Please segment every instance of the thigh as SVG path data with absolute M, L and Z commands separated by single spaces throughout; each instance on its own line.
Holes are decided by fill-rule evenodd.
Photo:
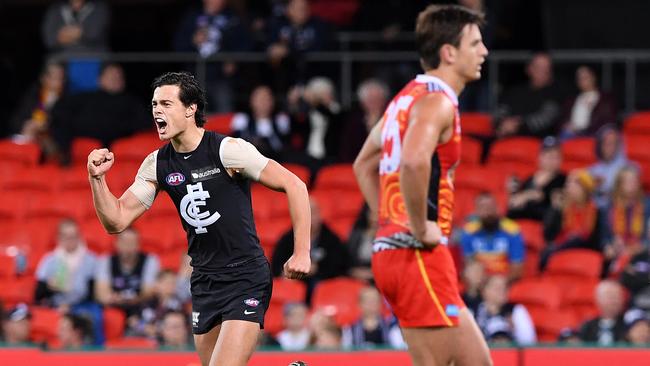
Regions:
M 208 366 L 217 342 L 220 332 L 221 325 L 217 325 L 206 333 L 202 334 L 194 334 L 194 338 L 195 346 L 200 358 L 202 366 Z
M 221 329 L 210 362 L 210 366 L 245 366 L 250 358 L 257 345 L 260 333 L 260 325 L 254 322 L 238 320 L 226 320 L 221 325 Z
M 457 327 L 423 327 L 421 328 L 403 328 L 402 330 L 405 340 L 408 345 L 408 350 L 412 360 L 413 366 L 446 366 L 450 364 L 453 359 L 453 355 L 456 353 L 458 329 Z
M 466 307 L 460 311 L 460 319 L 458 328 L 457 341 L 458 347 L 454 356 L 455 366 L 487 366 L 492 365 L 489 349 L 482 333 L 473 317 Z

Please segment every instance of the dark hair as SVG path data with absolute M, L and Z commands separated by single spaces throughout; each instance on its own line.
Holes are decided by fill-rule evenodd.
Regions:
M 63 317 L 68 319 L 71 323 L 72 327 L 74 331 L 79 333 L 82 339 L 85 343 L 91 335 L 93 330 L 92 322 L 87 318 L 83 316 L 71 313 L 63 314 Z
M 475 24 L 480 27 L 485 23 L 483 14 L 458 5 L 430 5 L 418 15 L 416 23 L 416 45 L 422 62 L 424 67 L 434 69 L 439 67 L 440 61 L 439 51 L 444 44 L 449 44 L 459 48 L 463 28 L 468 24 Z
M 195 122 L 198 127 L 202 127 L 205 123 L 205 108 L 207 103 L 206 100 L 205 92 L 193 75 L 187 72 L 168 72 L 156 78 L 152 84 L 152 90 L 165 85 L 175 85 L 179 87 L 179 98 L 184 106 L 188 107 L 192 104 L 196 104 L 197 108 L 195 114 Z

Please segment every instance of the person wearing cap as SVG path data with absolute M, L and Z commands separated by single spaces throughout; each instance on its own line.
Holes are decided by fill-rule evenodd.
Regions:
M 564 344 L 579 345 L 582 343 L 578 333 L 577 330 L 573 329 L 569 327 L 566 327 L 561 330 L 557 340 L 558 343 Z
M 527 178 L 520 187 L 513 187 L 508 204 L 508 208 L 507 217 L 514 219 L 528 219 L 542 221 L 546 212 L 551 206 L 551 193 L 561 190 L 565 183 L 566 177 L 560 170 L 562 162 L 562 155 L 559 142 L 556 138 L 549 136 L 543 140 L 543 144 L 538 157 L 538 167 L 534 174 Z
M 540 269 L 543 270 L 550 256 L 561 250 L 576 248 L 583 248 L 601 251 L 602 215 L 592 197 L 595 187 L 595 181 L 586 169 L 577 169 L 570 172 L 562 191 L 554 193 L 551 198 L 552 208 L 546 213 L 544 221 L 544 238 L 548 244 L 541 254 Z
M 3 343 L 10 346 L 24 344 L 30 342 L 31 320 L 31 314 L 27 305 L 23 303 L 21 303 L 10 309 L 4 314 L 2 324 Z
M 630 309 L 625 314 L 623 319 L 625 323 L 626 331 L 625 339 L 633 345 L 647 346 L 650 342 L 650 318 L 647 313 L 640 309 Z

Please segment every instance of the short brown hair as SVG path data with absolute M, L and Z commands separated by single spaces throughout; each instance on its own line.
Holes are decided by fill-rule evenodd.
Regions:
M 418 51 L 424 67 L 435 69 L 439 66 L 440 62 L 439 51 L 444 44 L 449 44 L 459 48 L 463 28 L 468 24 L 475 24 L 480 27 L 484 25 L 485 22 L 483 14 L 458 5 L 430 5 L 418 15 L 416 23 L 416 43 Z

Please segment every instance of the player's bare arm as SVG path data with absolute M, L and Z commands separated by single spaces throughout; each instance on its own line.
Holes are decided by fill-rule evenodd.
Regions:
M 379 163 L 381 156 L 381 131 L 383 123 L 383 117 L 371 130 L 360 152 L 354 162 L 353 166 L 356 178 L 362 193 L 369 207 L 372 218 L 376 218 L 378 209 L 379 183 Z
M 87 164 L 94 205 L 98 218 L 108 233 L 118 233 L 129 227 L 131 223 L 145 212 L 146 208 L 130 190 L 127 190 L 119 199 L 115 197 L 108 187 L 105 176 L 112 166 L 115 160 L 114 154 L 107 149 L 95 149 L 89 155 Z M 155 191 L 155 186 L 149 182 L 153 188 Z
M 413 107 L 410 113 L 410 123 L 404 138 L 400 170 L 400 181 L 407 211 L 412 234 L 428 248 L 437 245 L 441 238 L 441 233 L 437 223 L 427 220 L 427 200 L 431 168 L 431 160 L 437 145 L 449 137 L 454 118 L 454 107 L 451 101 L 441 93 L 433 93 L 423 97 Z
M 293 254 L 284 265 L 284 273 L 287 278 L 294 279 L 299 279 L 304 277 L 309 273 L 311 265 L 310 254 L 310 230 L 311 216 L 308 193 L 305 183 L 291 172 L 273 160 L 270 160 L 260 175 L 260 183 L 274 190 L 285 192 L 289 202 L 290 212 L 294 233 L 294 250 Z

